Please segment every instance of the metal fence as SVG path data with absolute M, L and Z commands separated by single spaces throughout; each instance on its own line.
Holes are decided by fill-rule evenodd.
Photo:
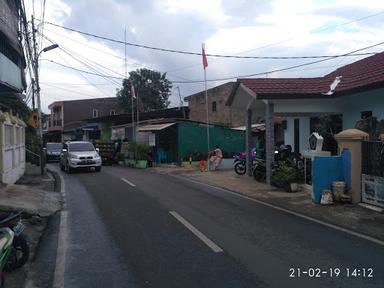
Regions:
M 362 146 L 362 174 L 370 175 L 375 176 L 379 176 L 383 177 L 384 169 L 384 143 L 380 141 L 363 141 Z

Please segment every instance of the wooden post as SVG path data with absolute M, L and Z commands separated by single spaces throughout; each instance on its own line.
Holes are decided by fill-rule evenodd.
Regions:
M 245 149 L 246 153 L 246 167 L 248 174 L 248 176 L 252 176 L 252 158 L 251 154 L 252 144 L 252 111 L 251 109 L 247 109 L 246 114 L 246 145 Z
M 274 108 L 274 104 L 268 101 L 266 104 L 266 146 L 265 144 L 266 152 L 266 180 L 267 184 L 271 185 L 272 169 L 272 164 L 274 160 L 274 150 L 275 146 L 274 139 L 274 125 L 273 118 Z

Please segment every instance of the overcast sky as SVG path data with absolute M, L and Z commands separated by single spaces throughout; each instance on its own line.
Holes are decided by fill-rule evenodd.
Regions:
M 384 41 L 384 0 L 268 0 L 129 0 L 47 0 L 44 20 L 82 31 L 123 41 L 125 28 L 128 42 L 170 49 L 197 52 L 201 52 L 201 44 L 206 43 L 206 53 L 247 56 L 302 56 L 343 54 Z M 40 48 L 56 43 L 62 48 L 50 51 L 41 55 L 40 75 L 43 111 L 48 112 L 48 105 L 54 101 L 98 97 L 113 97 L 122 80 L 100 77 L 69 69 L 48 60 L 94 73 L 123 77 L 125 72 L 124 59 L 124 45 L 86 36 L 47 24 L 42 27 L 43 33 L 49 40 L 44 38 Z M 227 59 L 208 58 L 207 79 L 215 79 L 234 77 L 257 73 L 266 73 L 257 77 L 305 77 L 322 76 L 339 67 L 367 56 L 340 58 L 292 70 L 269 74 L 265 72 L 313 61 L 313 59 L 279 60 Z M 204 79 L 201 56 L 185 55 L 157 51 L 127 46 L 127 72 L 143 67 L 167 73 L 169 81 L 200 80 Z M 204 89 L 204 83 L 184 84 L 173 83 L 171 106 L 179 106 L 178 85 L 182 98 Z M 33 13 L 32 4 L 35 1 L 35 18 L 42 19 L 42 0 L 25 0 L 28 17 Z M 360 52 L 379 52 L 383 50 L 383 45 Z M 207 83 L 209 88 L 227 81 L 215 81 Z

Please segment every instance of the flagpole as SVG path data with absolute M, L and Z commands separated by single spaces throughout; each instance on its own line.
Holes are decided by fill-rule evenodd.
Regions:
M 137 119 L 136 124 L 137 122 L 137 127 L 139 130 L 139 89 L 137 89 L 136 94 L 137 109 L 136 114 L 137 112 Z M 137 134 L 136 136 L 136 143 L 137 141 Z M 138 135 L 138 130 L 137 133 Z
M 206 70 L 206 65 L 205 46 L 204 44 L 202 45 L 203 57 L 204 76 L 205 90 L 206 109 L 206 125 L 207 143 L 207 149 L 208 153 L 207 166 L 208 171 L 210 171 L 210 153 L 209 155 L 210 147 L 210 142 L 209 123 L 209 109 L 208 100 L 207 89 Z
M 132 132 L 132 142 L 135 138 L 134 125 L 134 102 L 132 92 L 132 82 L 126 84 L 130 84 L 131 96 L 131 114 L 132 118 L 131 122 Z M 124 37 L 125 55 L 125 66 L 124 64 L 125 70 L 125 77 L 126 81 L 128 80 L 127 76 L 127 44 L 126 29 L 125 27 L 124 33 Z

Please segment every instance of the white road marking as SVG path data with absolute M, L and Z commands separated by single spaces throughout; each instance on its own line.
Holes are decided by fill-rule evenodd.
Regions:
M 363 239 L 380 245 L 384 246 L 384 241 L 364 234 L 357 232 L 332 224 L 296 212 L 259 200 L 228 190 L 208 184 L 204 183 L 184 177 L 175 175 L 170 175 L 173 177 L 186 180 L 192 182 L 196 184 L 202 185 L 222 191 L 236 196 L 245 199 L 249 200 L 268 207 L 302 218 L 319 224 L 328 227 Z
M 133 187 L 137 186 L 128 180 L 124 178 L 121 178 L 122 181 L 128 184 Z
M 55 267 L 53 283 L 53 288 L 60 288 L 64 287 L 64 283 L 65 265 L 66 261 L 67 239 L 67 219 L 68 213 L 66 203 L 65 183 L 62 175 L 59 171 L 58 174 L 60 176 L 61 188 L 61 192 L 63 199 L 63 209 L 60 214 L 60 225 L 59 229 L 58 242 Z
M 202 241 L 216 253 L 223 252 L 223 249 L 222 249 L 211 240 L 207 237 L 191 224 L 176 212 L 174 211 L 170 211 L 169 213 L 173 216 L 187 228 L 196 236 Z

